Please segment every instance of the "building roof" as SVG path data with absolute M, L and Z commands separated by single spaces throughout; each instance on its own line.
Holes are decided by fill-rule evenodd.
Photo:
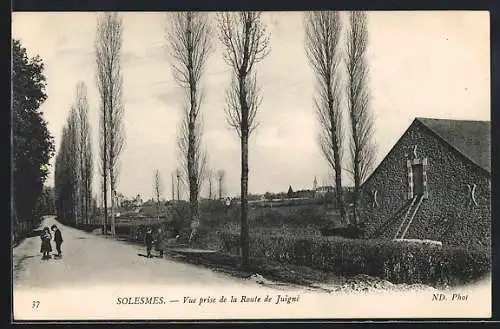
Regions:
M 474 163 L 488 172 L 491 173 L 491 127 L 490 121 L 479 121 L 457 120 L 440 119 L 422 118 L 420 117 L 415 119 L 433 132 L 457 151 Z

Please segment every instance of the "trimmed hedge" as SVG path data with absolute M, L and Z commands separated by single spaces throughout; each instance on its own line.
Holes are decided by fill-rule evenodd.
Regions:
M 411 284 L 418 283 L 434 285 L 458 285 L 474 281 L 481 278 L 490 271 L 491 265 L 490 254 L 485 250 L 470 250 L 396 243 L 389 240 L 355 240 L 332 237 L 299 237 L 279 235 L 275 236 L 250 236 L 250 253 L 251 257 L 263 258 L 296 265 L 303 265 L 333 273 L 339 276 L 347 276 L 359 274 L 364 274 L 385 279 L 394 283 L 406 283 Z M 226 232 L 218 232 L 222 251 L 230 253 L 239 253 L 239 235 Z

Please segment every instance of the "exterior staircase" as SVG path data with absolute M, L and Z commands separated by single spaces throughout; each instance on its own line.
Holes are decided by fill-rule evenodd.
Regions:
M 373 233 L 369 235 L 369 238 L 375 239 L 380 238 L 392 238 L 392 234 L 394 234 L 390 232 L 394 226 L 398 223 L 408 210 L 413 200 L 408 200 L 387 220 L 382 223 Z
M 413 198 L 411 203 L 407 210 L 399 227 L 394 236 L 395 241 L 396 240 L 403 240 L 406 235 L 408 231 L 408 230 L 412 223 L 415 216 L 418 211 L 423 200 L 423 195 L 418 195 Z

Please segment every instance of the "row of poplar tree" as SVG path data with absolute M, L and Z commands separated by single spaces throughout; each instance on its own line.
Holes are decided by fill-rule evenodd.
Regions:
M 92 193 L 93 165 L 92 144 L 90 124 L 88 114 L 89 109 L 86 86 L 82 81 L 77 85 L 75 101 L 71 108 L 65 124 L 62 131 L 60 146 L 55 161 L 54 175 L 55 197 L 55 205 L 59 220 L 64 223 L 77 225 L 90 223 L 90 220 L 96 209 L 96 203 Z
M 95 45 L 96 73 L 96 84 L 99 94 L 99 132 L 98 168 L 101 179 L 101 190 L 103 206 L 104 234 L 109 226 L 114 235 L 114 210 L 115 204 L 116 186 L 118 178 L 118 159 L 125 142 L 123 119 L 122 87 L 123 83 L 120 56 L 122 41 L 122 21 L 117 13 L 104 13 L 98 16 Z M 76 87 L 75 100 L 71 107 L 62 134 L 60 147 L 56 155 L 54 180 L 56 211 L 59 220 L 70 225 L 94 224 L 97 213 L 97 198 L 92 194 L 93 166 L 94 160 L 92 146 L 91 126 L 89 120 L 89 105 L 86 84 L 80 81 Z M 108 208 L 111 204 L 111 225 L 108 224 Z

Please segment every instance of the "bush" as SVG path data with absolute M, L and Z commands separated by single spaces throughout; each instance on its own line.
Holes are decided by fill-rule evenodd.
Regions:
M 489 252 L 482 250 L 471 250 L 396 243 L 389 240 L 353 240 L 335 237 L 299 237 L 277 235 L 273 236 L 250 236 L 250 252 L 252 257 L 261 258 L 297 265 L 303 265 L 330 272 L 340 276 L 347 276 L 359 274 L 365 274 L 385 279 L 395 283 L 406 283 L 411 284 L 418 283 L 436 285 L 454 285 L 467 283 L 479 279 L 488 273 L 491 265 Z M 239 236 L 228 232 L 220 232 L 219 237 L 222 250 L 229 253 L 239 253 Z
M 364 238 L 366 234 L 363 228 L 359 226 L 353 225 L 349 225 L 345 227 L 333 227 L 328 225 L 326 226 L 325 226 L 320 229 L 321 235 L 326 236 L 335 236 L 354 239 Z

